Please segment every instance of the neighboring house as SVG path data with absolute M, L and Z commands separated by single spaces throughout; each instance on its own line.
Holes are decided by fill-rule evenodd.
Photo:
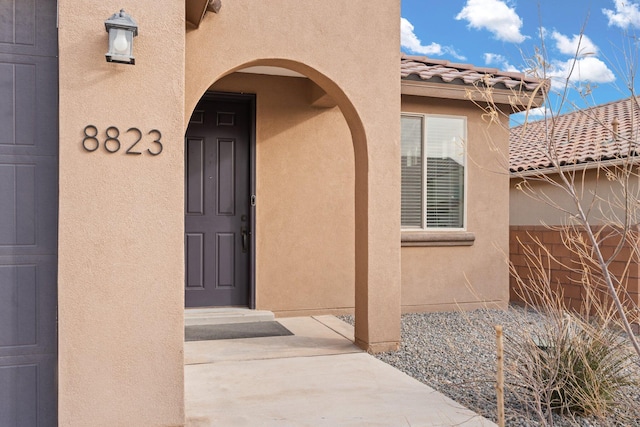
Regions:
M 507 305 L 508 273 L 502 257 L 508 246 L 508 180 L 494 150 L 507 152 L 508 131 L 482 121 L 482 111 L 471 101 L 480 85 L 489 85 L 504 111 L 511 111 L 510 92 L 520 90 L 525 103 L 537 84 L 516 74 L 399 55 L 399 1 L 373 7 L 363 0 L 290 3 L 283 0 L 224 2 L 218 13 L 207 12 L 208 0 L 112 2 L 80 1 L 14 0 L 1 12 L 0 57 L 0 333 L 0 425 L 180 425 L 184 423 L 183 366 L 184 306 L 238 306 L 271 310 L 279 316 L 356 312 L 356 344 L 370 351 L 394 350 L 400 342 L 400 312 Z M 108 42 L 104 21 L 123 7 L 137 21 L 138 35 L 133 38 L 135 66 L 105 61 Z M 118 34 L 113 39 L 121 53 L 132 40 Z
M 535 178 L 543 176 L 553 180 L 558 180 L 558 174 L 549 157 L 550 146 L 558 164 L 569 176 L 575 176 L 576 193 L 581 195 L 581 205 L 588 214 L 590 223 L 597 232 L 624 219 L 624 209 L 617 205 L 622 199 L 622 184 L 612 177 L 620 174 L 621 165 L 635 165 L 637 153 L 636 145 L 640 134 L 640 110 L 637 99 L 629 98 L 512 128 L 510 139 L 510 160 L 511 180 L 510 203 L 510 259 L 519 275 L 527 280 L 531 277 L 523 245 L 536 249 L 535 240 L 541 241 L 558 261 L 548 264 L 551 282 L 561 286 L 567 304 L 574 309 L 580 309 L 587 295 L 581 282 L 583 270 L 577 263 L 577 257 L 566 248 L 559 231 L 552 227 L 566 224 L 570 221 L 568 212 L 576 212 L 576 206 L 568 195 L 548 181 Z M 629 241 L 623 243 L 621 251 L 610 265 L 610 271 L 623 281 L 627 294 L 623 296 L 627 303 L 637 305 L 640 301 L 640 267 L 634 234 Z M 628 185 L 632 209 L 637 205 L 639 186 L 637 168 L 633 166 Z M 612 236 L 602 241 L 603 256 L 611 256 L 620 239 Z M 534 193 L 548 197 L 549 203 L 536 200 L 519 189 L 524 179 Z M 511 299 L 519 300 L 515 278 L 511 277 Z M 638 222 L 637 213 L 630 218 L 632 232 L 637 233 Z M 607 292 L 603 286 L 597 292 Z M 551 206 L 556 202 L 557 208 Z

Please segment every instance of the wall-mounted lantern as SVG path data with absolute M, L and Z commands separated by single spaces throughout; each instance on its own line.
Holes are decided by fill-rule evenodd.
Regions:
M 114 62 L 135 65 L 135 60 L 133 53 L 133 38 L 138 35 L 138 25 L 122 8 L 119 13 L 115 13 L 110 18 L 105 21 L 105 28 L 109 35 L 109 39 L 108 52 L 105 54 L 107 62 Z

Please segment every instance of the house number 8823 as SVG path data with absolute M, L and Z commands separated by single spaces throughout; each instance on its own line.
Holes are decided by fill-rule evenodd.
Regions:
M 144 135 L 138 128 L 132 127 L 121 133 L 118 127 L 112 126 L 107 127 L 102 136 L 99 135 L 99 131 L 97 127 L 93 125 L 88 125 L 83 129 L 84 137 L 82 140 L 82 147 L 89 152 L 94 152 L 102 146 L 105 151 L 112 154 L 126 148 L 125 154 L 132 155 L 140 155 L 145 152 L 153 156 L 160 155 L 163 149 L 163 145 L 161 141 L 162 135 L 160 131 L 156 129 L 152 129 Z

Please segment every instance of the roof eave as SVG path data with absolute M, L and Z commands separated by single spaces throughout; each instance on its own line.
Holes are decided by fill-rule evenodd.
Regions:
M 523 111 L 527 109 L 540 107 L 544 101 L 544 93 L 542 90 L 538 91 L 528 91 L 512 89 L 484 88 L 471 85 L 467 85 L 443 82 L 434 82 L 418 80 L 401 79 L 401 94 L 445 99 L 470 100 L 477 102 L 486 102 L 490 93 L 490 101 L 497 105 L 510 107 L 515 112 Z
M 635 157 L 630 158 L 628 157 L 622 157 L 613 159 L 598 161 L 592 161 L 560 166 L 560 168 L 554 167 L 531 169 L 516 172 L 510 171 L 510 178 L 524 178 L 537 176 L 558 174 L 560 170 L 563 172 L 570 172 L 594 169 L 601 167 L 613 167 L 628 164 L 637 165 L 639 160 Z
M 221 7 L 221 0 L 185 0 L 185 19 L 187 28 L 196 29 L 198 28 L 208 11 L 218 13 Z

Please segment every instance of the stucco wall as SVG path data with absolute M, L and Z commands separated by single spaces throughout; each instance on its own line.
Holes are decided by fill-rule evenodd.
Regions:
M 530 178 L 513 176 L 510 185 L 510 225 L 516 226 L 527 225 L 556 225 L 565 223 L 569 214 L 561 210 L 564 209 L 570 212 L 576 212 L 576 207 L 571 197 L 563 190 L 546 182 Z M 573 176 L 576 192 L 582 200 L 581 205 L 588 214 L 589 221 L 594 225 L 600 225 L 605 224 L 616 217 L 623 218 L 625 213 L 622 207 L 624 203 L 623 187 L 620 182 L 608 179 L 606 171 L 595 168 L 566 174 L 569 179 Z M 628 183 L 629 197 L 637 200 L 640 196 L 637 176 L 632 175 Z M 517 187 L 526 179 L 531 190 L 521 191 Z M 554 207 L 551 203 L 544 202 L 546 198 L 557 204 L 559 208 Z M 550 175 L 550 178 L 559 180 L 558 175 Z
M 234 73 L 218 81 L 211 89 L 219 91 L 255 93 L 257 102 L 257 191 L 258 195 L 256 236 L 257 250 L 257 308 L 272 310 L 279 315 L 295 315 L 326 312 L 339 313 L 352 311 L 354 306 L 354 193 L 354 168 L 353 149 L 347 125 L 339 108 L 315 108 L 310 104 L 313 82 L 303 78 Z M 504 305 L 507 300 L 508 279 L 505 258 L 508 245 L 506 202 L 508 177 L 502 168 L 506 133 L 494 125 L 491 137 L 487 136 L 487 124 L 480 119 L 479 109 L 465 102 L 404 96 L 402 103 L 402 112 L 466 116 L 468 129 L 467 230 L 476 236 L 473 246 L 433 247 L 406 247 L 402 249 L 402 308 L 405 312 L 476 307 L 494 303 Z M 503 148 L 501 154 L 489 148 L 494 145 Z
M 93 2 L 61 0 L 59 4 L 60 88 L 59 349 L 59 424 L 67 426 L 126 425 L 181 425 L 184 421 L 183 384 L 184 188 L 184 133 L 191 111 L 209 86 L 241 66 L 258 64 L 286 66 L 310 77 L 336 101 L 343 118 L 335 127 L 341 133 L 348 124 L 352 156 L 343 161 L 353 164 L 351 206 L 359 220 L 351 236 L 336 242 L 354 248 L 349 268 L 354 274 L 357 342 L 372 351 L 396 348 L 400 338 L 399 162 L 399 33 L 400 2 L 371 3 L 364 1 L 297 2 L 240 0 L 224 3 L 219 14 L 208 13 L 198 30 L 185 30 L 184 2 L 156 1 Z M 140 34 L 135 40 L 136 66 L 105 63 L 107 39 L 103 21 L 123 7 L 138 23 Z M 274 162 L 301 160 L 304 151 L 287 151 L 286 128 L 276 129 L 265 123 L 262 134 L 274 133 L 260 155 Z M 333 268 L 313 260 L 328 256 L 326 248 L 295 268 L 285 292 L 316 270 Z M 282 188 L 280 170 L 262 174 L 261 192 L 270 195 Z M 104 151 L 105 133 L 109 126 L 117 127 L 122 147 L 115 154 Z M 269 241 L 260 248 L 263 277 L 276 281 L 279 273 L 263 268 L 277 242 Z M 324 111 L 299 128 L 312 133 L 321 122 L 335 126 Z M 301 179 L 302 188 L 316 188 L 312 178 L 325 175 L 314 170 L 310 177 L 295 169 L 292 177 Z M 93 143 L 93 133 L 94 125 L 101 148 L 91 153 L 81 146 L 86 134 Z M 140 155 L 124 154 L 138 133 L 130 128 L 141 130 Z M 264 221 L 276 222 L 272 233 L 286 228 L 273 211 L 264 210 Z M 297 187 L 292 207 L 305 214 L 309 208 Z M 152 157 L 145 149 L 158 150 L 154 128 L 161 132 L 163 153 Z M 258 296 L 261 305 L 282 295 L 265 293 Z M 304 258 L 290 248 L 277 256 Z M 287 107 L 274 97 L 274 107 L 287 114 Z M 325 220 L 312 234 L 328 233 Z M 312 297 L 317 289 L 298 283 Z M 302 230 L 301 221 L 292 230 Z
M 508 266 L 506 260 L 508 252 L 508 193 L 509 179 L 506 169 L 506 158 L 508 139 L 506 124 L 489 126 L 481 117 L 481 109 L 468 102 L 421 98 L 413 96 L 402 96 L 402 112 L 463 116 L 467 117 L 467 179 L 466 184 L 467 202 L 466 231 L 476 236 L 472 246 L 406 247 L 402 247 L 402 312 L 443 310 L 489 306 L 505 306 L 508 301 Z
M 220 13 L 206 15 L 198 30 L 187 31 L 185 60 L 186 80 L 186 116 L 190 115 L 201 96 L 214 82 L 236 70 L 247 66 L 266 65 L 288 68 L 307 76 L 323 89 L 337 104 L 349 128 L 354 152 L 354 199 L 356 221 L 354 236 L 356 339 L 358 344 L 373 351 L 396 348 L 400 337 L 400 268 L 399 221 L 400 178 L 399 152 L 400 134 L 398 117 L 400 113 L 399 36 L 400 2 L 383 2 L 373 7 L 366 1 L 295 2 L 295 6 L 287 0 L 259 1 L 239 0 L 224 5 Z
M 70 426 L 181 425 L 184 421 L 183 398 L 183 342 L 184 220 L 183 203 L 184 77 L 184 3 L 141 0 L 132 2 L 61 0 L 59 4 L 60 105 L 59 323 L 59 426 Z M 138 21 L 139 33 L 134 46 L 136 66 L 106 63 L 107 40 L 104 21 L 123 7 Z M 105 132 L 109 125 L 118 128 L 122 147 L 115 154 L 104 150 Z M 92 153 L 82 148 L 86 125 L 96 126 L 100 147 Z M 135 140 L 137 133 L 129 128 L 139 128 L 142 138 L 137 147 L 143 154 L 129 156 L 124 152 Z M 160 155 L 152 156 L 146 150 L 157 151 L 160 147 L 152 142 L 161 135 L 149 132 L 154 129 L 160 130 L 164 149 Z M 85 144 L 92 149 L 95 140 L 89 138 Z M 111 140 L 110 149 L 115 150 L 116 142 Z M 85 134 L 94 135 L 93 127 Z
M 256 95 L 256 190 L 258 198 L 256 209 L 256 308 L 271 310 L 278 315 L 300 315 L 317 313 L 354 311 L 354 152 L 349 129 L 339 108 L 316 108 L 311 105 L 311 96 L 315 84 L 306 78 L 239 73 L 234 73 L 217 82 L 211 89 L 218 91 L 251 93 Z

